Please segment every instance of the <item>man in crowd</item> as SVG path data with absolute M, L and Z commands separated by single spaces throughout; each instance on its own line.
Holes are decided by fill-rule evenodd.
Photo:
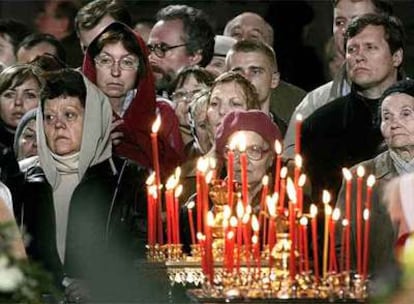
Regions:
M 60 41 L 56 39 L 53 35 L 40 33 L 35 33 L 28 36 L 19 44 L 17 52 L 17 61 L 20 63 L 26 63 L 30 62 L 36 58 L 36 57 L 47 53 L 54 56 L 64 63 L 66 60 L 66 53 L 64 48 Z
M 157 92 L 165 97 L 170 89 L 171 84 L 180 69 L 187 66 L 198 65 L 204 67 L 210 62 L 213 56 L 214 48 L 214 34 L 213 29 L 203 11 L 186 5 L 170 5 L 160 10 L 155 17 L 157 21 L 150 33 L 148 41 L 148 46 L 150 53 L 149 58 L 155 79 Z
M 18 21 L 11 19 L 0 19 L 0 60 L 1 70 L 15 63 L 16 61 L 16 54 L 18 45 L 24 38 L 26 36 L 30 34 L 29 28 L 24 24 Z

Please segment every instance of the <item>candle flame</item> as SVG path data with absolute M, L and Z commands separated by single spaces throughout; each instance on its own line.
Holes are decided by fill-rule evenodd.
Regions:
M 211 180 L 212 181 L 214 174 L 214 172 L 213 171 L 209 171 L 206 176 L 205 179 L 207 184 L 210 184 Z
M 241 200 L 239 198 L 236 208 L 236 214 L 239 219 L 241 219 L 243 217 L 244 211 L 243 204 Z
M 352 174 L 350 170 L 346 168 L 343 168 L 342 171 L 344 178 L 348 181 L 350 181 L 352 178 Z
M 152 133 L 157 133 L 161 125 L 161 119 L 160 115 L 157 115 L 155 120 L 153 124 L 151 129 Z
M 323 190 L 322 199 L 322 200 L 324 204 L 328 204 L 329 203 L 331 199 L 331 195 L 330 194 L 327 190 Z
M 365 170 L 363 166 L 358 166 L 357 169 L 357 173 L 358 177 L 362 178 L 365 174 Z
M 364 209 L 363 214 L 363 218 L 366 222 L 368 220 L 370 216 L 370 212 L 369 209 Z
M 330 216 L 332 213 L 332 208 L 329 204 L 325 204 L 325 215 L 326 215 Z
M 282 151 L 282 146 L 279 140 L 276 140 L 275 143 L 275 150 L 277 155 L 280 155 Z
M 308 224 L 308 221 L 307 217 L 303 216 L 300 218 L 300 222 L 299 220 L 300 225 L 305 226 L 309 225 Z
M 153 186 L 150 186 L 148 190 L 151 196 L 155 199 L 159 198 L 158 197 L 157 189 L 156 185 L 151 185 Z
M 155 181 L 155 172 L 156 171 L 152 172 L 149 176 L 146 181 L 146 185 L 148 185 L 148 186 L 154 183 Z
M 371 176 L 370 174 L 367 180 L 367 186 L 371 188 L 372 188 L 376 181 L 375 176 L 371 174 Z
M 247 224 L 248 223 L 250 218 L 250 214 L 246 213 L 245 212 L 242 219 L 242 223 L 244 224 Z
M 166 184 L 166 189 L 169 190 L 173 189 L 174 188 L 176 184 L 176 180 L 174 175 L 173 175 L 169 177 Z
M 227 220 L 231 217 L 231 209 L 229 205 L 225 205 L 223 208 L 223 218 Z
M 176 188 L 174 192 L 174 196 L 177 198 L 182 194 L 183 190 L 183 185 L 181 184 L 179 184 Z
M 202 157 L 200 157 L 197 162 L 197 170 L 203 173 L 205 173 L 207 169 L 208 165 L 208 162 Z
M 338 221 L 340 217 L 340 210 L 339 208 L 335 208 L 333 211 L 332 216 L 332 220 L 334 221 Z
M 297 168 L 301 168 L 302 166 L 302 162 L 303 164 L 302 158 L 300 154 L 296 154 L 295 157 L 295 165 Z
M 194 201 L 190 201 L 187 205 L 188 210 L 189 209 L 193 209 L 195 206 L 195 202 Z
M 259 226 L 259 222 L 256 215 L 253 215 L 251 221 L 251 223 L 253 231 L 258 232 L 260 227 Z
M 254 244 L 254 245 L 258 243 L 258 236 L 257 235 L 253 235 L 252 238 L 252 244 Z
M 263 186 L 267 186 L 269 182 L 269 177 L 270 176 L 266 175 L 264 176 L 263 176 L 262 180 L 262 184 Z
M 283 166 L 285 167 L 282 167 L 280 173 L 280 177 L 281 179 L 285 179 L 287 175 L 288 171 L 287 167 Z
M 234 228 L 235 227 L 237 227 L 238 221 L 236 217 L 234 216 L 233 215 L 230 219 L 230 226 Z
M 214 168 L 215 170 L 217 166 L 217 162 L 216 158 L 212 157 L 209 157 L 209 162 L 210 168 L 214 170 Z
M 268 212 L 271 217 L 275 217 L 276 213 L 276 204 L 272 197 L 268 196 L 267 196 L 266 200 L 266 204 L 268 209 Z
M 342 220 L 342 226 L 345 227 L 349 225 L 349 223 L 348 218 L 347 220 L 346 218 Z
M 296 121 L 302 121 L 303 119 L 303 118 L 302 114 L 298 113 L 296 116 Z
M 234 236 L 234 232 L 233 231 L 229 231 L 227 234 L 227 239 L 231 240 Z
M 298 186 L 301 187 L 303 187 L 306 182 L 306 175 L 303 173 L 302 173 L 299 178 L 298 182 Z
M 287 179 L 287 184 L 286 188 L 287 194 L 289 198 L 290 201 L 295 204 L 297 201 L 296 192 L 294 184 L 291 178 L 289 176 Z
M 208 211 L 207 214 L 207 224 L 209 227 L 213 227 L 214 225 L 214 215 L 212 211 Z
M 204 236 L 201 232 L 197 232 L 196 237 L 199 241 L 204 241 L 205 239 L 205 234 Z
M 176 167 L 175 172 L 174 174 L 176 179 L 179 180 L 181 175 L 182 169 L 181 171 L 181 167 L 177 166 L 179 167 Z
M 250 204 L 249 204 L 246 206 L 245 213 L 250 215 L 252 212 L 252 208 Z
M 237 136 L 236 136 L 232 138 L 229 144 L 229 149 L 232 151 L 234 151 L 236 147 L 237 143 Z
M 317 206 L 315 204 L 311 204 L 310 209 L 310 214 L 312 218 L 313 216 L 313 218 L 317 216 L 318 210 Z
M 245 152 L 246 148 L 246 139 L 244 135 L 245 134 L 240 134 L 239 136 L 238 143 L 238 147 L 240 152 Z

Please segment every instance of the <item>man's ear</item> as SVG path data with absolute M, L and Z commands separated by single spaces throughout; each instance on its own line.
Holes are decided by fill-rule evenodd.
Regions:
M 393 56 L 392 54 L 393 65 L 394 67 L 398 67 L 402 64 L 403 60 L 403 50 L 401 48 L 394 52 Z
M 278 86 L 280 82 L 280 73 L 278 72 L 273 72 L 272 77 L 271 84 L 271 88 L 273 89 L 277 87 L 278 87 Z
M 190 63 L 190 65 L 198 65 L 201 61 L 203 59 L 202 52 L 203 51 L 199 50 L 194 53 L 194 54 L 189 57 Z

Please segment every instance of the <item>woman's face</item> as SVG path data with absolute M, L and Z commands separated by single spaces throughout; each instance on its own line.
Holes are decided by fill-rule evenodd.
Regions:
M 202 150 L 206 153 L 211 149 L 212 145 L 212 139 L 209 132 L 208 125 L 207 116 L 205 111 L 200 111 L 200 113 L 197 113 L 194 118 L 195 130 L 196 135 L 200 146 Z
M 199 92 L 200 90 L 208 88 L 208 86 L 204 84 L 197 81 L 195 77 L 191 74 L 186 78 L 181 87 L 176 88 L 172 96 L 172 99 L 175 104 L 176 108 L 175 107 L 175 112 L 179 120 L 180 125 L 184 126 L 188 126 L 188 109 L 193 97 L 195 93 Z
M 70 155 L 80 151 L 83 130 L 84 112 L 84 108 L 77 97 L 61 96 L 56 98 L 47 100 L 44 106 L 44 127 L 47 143 L 50 150 L 57 155 L 64 156 Z
M 96 85 L 111 99 L 124 98 L 129 90 L 134 89 L 137 78 L 137 74 L 139 62 L 138 57 L 126 50 L 121 41 L 116 43 L 106 44 L 95 58 L 96 76 Z
M 233 81 L 232 82 L 222 83 L 216 85 L 213 89 L 211 93 L 210 99 L 207 111 L 207 117 L 210 124 L 215 134 L 217 128 L 221 123 L 223 119 L 226 114 L 235 110 L 247 110 L 247 103 L 246 96 L 243 91 L 239 84 Z
M 389 148 L 409 148 L 414 149 L 414 97 L 403 93 L 398 93 L 387 96 L 384 100 L 381 107 L 381 132 Z
M 269 144 L 263 139 L 261 135 L 253 131 L 237 131 L 230 136 L 227 144 L 230 145 L 231 141 L 241 135 L 245 137 L 247 145 L 246 146 L 246 151 L 248 162 L 248 181 L 249 185 L 255 185 L 261 182 L 264 175 L 266 175 L 268 170 L 272 164 L 273 158 L 273 153 L 271 148 Z M 241 183 L 241 172 L 240 159 L 237 152 L 237 146 L 236 144 L 235 157 L 234 167 L 235 179 Z M 223 157 L 226 159 L 226 156 Z
M 35 78 L 29 78 L 20 85 L 6 90 L 0 95 L 0 117 L 7 126 L 12 129 L 16 129 L 16 128 L 22 117 L 26 112 L 38 106 L 39 101 L 39 97 L 40 89 L 39 84 Z
M 31 121 L 27 123 L 27 124 L 23 130 L 18 141 L 18 160 L 19 160 L 30 157 L 31 156 L 37 155 L 37 151 L 36 130 L 36 121 L 37 120 L 33 119 Z

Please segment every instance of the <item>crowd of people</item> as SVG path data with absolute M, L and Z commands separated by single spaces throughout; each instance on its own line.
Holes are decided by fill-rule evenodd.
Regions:
M 294 166 L 295 145 L 300 144 L 307 181 L 306 205 L 321 202 L 322 189 L 329 190 L 341 210 L 345 208 L 345 183 L 342 179 L 342 167 L 348 167 L 353 173 L 361 163 L 377 180 L 373 196 L 372 222 L 369 272 L 383 278 L 385 270 L 397 263 L 394 248 L 414 230 L 414 182 L 414 82 L 403 70 L 405 46 L 404 24 L 393 13 L 392 3 L 387 0 L 333 0 L 333 36 L 330 42 L 333 80 L 308 92 L 283 80 L 273 46 L 274 30 L 259 14 L 245 12 L 228 21 L 222 33 L 215 33 L 210 17 L 201 10 L 187 5 L 176 4 L 162 7 L 153 18 L 140 20 L 135 26 L 126 6 L 114 0 L 94 0 L 79 8 L 74 0 L 45 1 L 43 13 L 36 19 L 37 31 L 33 32 L 22 22 L 11 19 L 0 19 L 0 148 L 0 221 L 11 221 L 20 228 L 15 247 L 15 257 L 39 263 L 52 275 L 55 283 L 67 300 L 78 303 L 89 301 L 131 301 L 137 299 L 136 280 L 145 280 L 133 266 L 138 258 L 145 258 L 146 228 L 146 204 L 145 181 L 154 169 L 150 130 L 156 118 L 161 120 L 158 138 L 160 172 L 162 182 L 180 165 L 183 188 L 181 202 L 184 208 L 196 191 L 196 166 L 199 156 L 215 157 L 220 178 L 226 179 L 227 153 L 232 138 L 241 134 L 245 135 L 248 164 L 248 197 L 255 213 L 264 175 L 274 178 L 275 140 L 283 144 L 283 161 L 289 169 Z M 234 181 L 242 180 L 239 162 L 235 162 Z M 299 142 L 296 128 L 298 113 L 303 118 Z M 188 227 L 182 224 L 183 241 L 189 238 Z M 354 219 L 350 225 L 355 234 Z

